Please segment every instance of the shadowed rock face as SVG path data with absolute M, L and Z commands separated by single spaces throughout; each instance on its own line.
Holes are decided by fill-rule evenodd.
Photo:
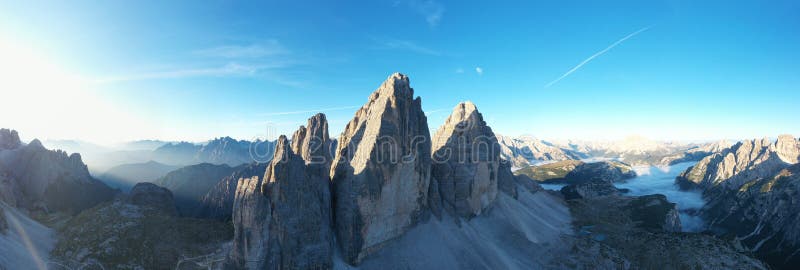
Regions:
M 291 146 L 285 136 L 281 136 L 277 142 L 274 158 L 268 166 L 263 178 L 256 177 L 240 180 L 235 197 L 233 214 L 234 232 L 234 246 L 228 262 L 229 267 L 235 269 L 328 269 L 332 267 L 333 239 L 328 171 L 330 159 L 316 156 L 325 152 L 317 152 L 308 136 L 315 137 L 321 144 L 329 144 L 330 140 L 327 136 L 327 122 L 324 115 L 319 114 L 310 119 L 308 128 L 302 127 L 296 132 Z M 292 147 L 305 155 L 308 159 L 293 151 Z
M 331 171 L 333 186 L 334 208 L 337 239 L 341 247 L 345 260 L 356 265 L 364 256 L 378 248 L 385 242 L 401 235 L 410 227 L 417 224 L 426 207 L 430 175 L 430 155 L 431 147 L 427 119 L 421 107 L 421 98 L 415 98 L 407 76 L 395 72 L 369 98 L 367 102 L 347 125 L 338 142 L 338 147 Z
M 264 163 L 253 163 L 238 166 L 234 168 L 234 172 L 230 175 L 224 178 L 204 196 L 201 202 L 201 206 L 194 217 L 215 219 L 223 221 L 231 220 L 233 211 L 233 207 L 238 183 L 242 179 L 249 179 L 255 177 L 262 177 L 268 164 Z
M 14 149 L 20 146 L 21 144 L 19 136 L 17 132 L 18 131 L 6 129 L 0 129 L 0 149 Z
M 21 145 L 16 132 L 5 129 L 0 132 L 0 183 L 0 198 L 11 206 L 36 211 L 59 211 L 71 213 L 76 213 L 104 201 L 110 200 L 117 193 L 101 182 L 91 177 L 79 154 L 68 155 L 62 151 L 53 151 L 45 149 L 39 140 L 33 140 L 29 145 Z
M 436 208 L 440 205 L 449 212 L 460 217 L 468 218 L 478 215 L 488 207 L 496 199 L 498 188 L 498 177 L 500 173 L 500 147 L 494 134 L 488 126 L 474 104 L 470 102 L 464 102 L 457 105 L 452 113 L 443 126 L 439 128 L 433 139 L 432 185 L 438 185 L 438 191 L 441 202 L 431 200 L 431 207 L 437 212 Z

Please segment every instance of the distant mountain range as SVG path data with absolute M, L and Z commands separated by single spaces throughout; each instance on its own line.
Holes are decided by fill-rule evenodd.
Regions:
M 236 166 L 260 160 L 267 161 L 273 153 L 274 142 L 257 140 L 253 142 L 245 140 L 237 140 L 230 137 L 219 137 L 205 143 L 175 142 L 170 142 L 151 140 L 134 141 L 113 146 L 105 146 L 74 140 L 59 140 L 45 142 L 49 148 L 62 150 L 73 153 L 81 153 L 91 172 L 96 175 L 101 175 L 117 166 L 129 164 L 141 164 L 153 161 L 169 166 L 178 167 L 203 163 L 224 164 L 231 166 Z M 121 178 L 137 177 L 135 175 L 126 175 Z
M 130 190 L 136 183 L 143 182 L 153 182 L 170 172 L 179 168 L 178 166 L 172 166 L 153 161 L 143 163 L 125 164 L 113 167 L 104 173 L 97 176 L 97 178 L 114 188 L 118 188 L 124 191 Z
M 684 162 L 700 160 L 707 155 L 731 145 L 729 141 L 722 141 L 707 143 L 684 143 L 649 140 L 641 137 L 630 137 L 623 140 L 613 141 L 598 141 L 564 140 L 548 141 L 529 136 L 515 137 L 498 136 L 498 141 L 501 146 L 503 158 L 512 162 L 515 167 L 519 168 L 557 161 L 593 159 L 609 159 L 621 161 L 635 166 L 640 165 L 669 165 Z

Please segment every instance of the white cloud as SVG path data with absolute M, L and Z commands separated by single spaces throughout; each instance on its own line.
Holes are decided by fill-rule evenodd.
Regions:
M 221 66 L 200 67 L 196 67 L 176 69 L 125 75 L 103 78 L 93 81 L 96 83 L 109 83 L 157 79 L 170 79 L 196 77 L 240 77 L 255 76 L 261 71 L 268 69 L 284 68 L 285 64 L 275 63 L 271 65 L 265 64 L 253 65 L 249 64 L 229 63 Z
M 240 45 L 228 45 L 198 50 L 194 51 L 193 54 L 206 57 L 225 58 L 261 58 L 269 56 L 288 54 L 289 50 L 284 47 L 276 40 L 269 40 L 260 44 Z
M 565 78 L 595 58 L 603 54 L 625 41 L 651 28 L 648 26 L 630 34 L 617 41 L 613 43 L 609 46 L 587 58 L 580 63 L 576 66 L 571 69 L 558 78 L 545 85 L 545 89 Z
M 417 44 L 411 41 L 406 40 L 388 39 L 389 40 L 379 41 L 379 42 L 384 48 L 391 49 L 404 50 L 422 54 L 437 56 L 441 56 L 441 53 L 433 49 L 428 48 Z
M 395 6 L 399 5 L 403 5 L 409 7 L 417 13 L 423 16 L 428 24 L 433 27 L 437 25 L 441 20 L 442 16 L 444 12 L 444 7 L 441 3 L 431 0 L 399 0 L 395 2 Z
M 460 73 L 458 74 L 463 73 L 464 73 L 464 72 L 463 68 L 457 68 L 455 71 L 455 73 Z
M 475 70 L 478 75 L 483 75 L 484 70 L 482 70 L 484 69 L 480 67 L 476 67 Z

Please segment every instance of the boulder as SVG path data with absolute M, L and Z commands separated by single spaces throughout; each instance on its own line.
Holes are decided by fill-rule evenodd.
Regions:
M 130 195 L 130 200 L 131 204 L 140 206 L 149 207 L 161 210 L 170 215 L 176 215 L 177 212 L 172 192 L 167 189 L 151 183 L 144 182 L 136 184 L 131 190 Z

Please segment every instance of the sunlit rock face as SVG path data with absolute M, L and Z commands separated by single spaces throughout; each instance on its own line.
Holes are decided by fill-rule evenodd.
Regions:
M 286 137 L 282 136 L 278 139 L 273 160 L 267 167 L 263 178 L 254 177 L 240 180 L 237 188 L 233 211 L 234 235 L 234 246 L 227 263 L 229 268 L 236 269 L 328 269 L 332 268 L 333 234 L 331 227 L 331 214 L 329 176 L 330 159 L 320 158 L 316 148 L 306 143 L 316 140 L 323 144 L 329 144 L 330 140 L 327 136 L 327 122 L 324 115 L 319 114 L 310 119 L 308 127 L 301 127 L 295 134 L 292 140 L 295 144 L 291 145 Z M 307 139 L 309 135 L 318 139 Z M 307 160 L 300 154 L 305 153 Z
M 0 131 L 0 183 L 0 197 L 9 205 L 33 211 L 41 211 L 50 212 L 54 211 L 75 213 L 104 201 L 110 200 L 117 193 L 101 182 L 91 177 L 87 167 L 82 161 L 81 156 L 77 153 L 69 155 L 65 152 L 49 150 L 43 147 L 40 141 L 35 139 L 26 145 L 21 144 L 16 131 L 4 129 Z
M 488 207 L 496 199 L 498 188 L 498 177 L 500 173 L 500 147 L 494 134 L 472 102 L 462 102 L 456 106 L 444 125 L 439 128 L 433 138 L 432 148 L 433 154 L 432 177 L 432 185 L 438 185 L 438 192 L 442 202 L 432 201 L 431 206 L 435 212 L 440 203 L 444 209 L 457 216 L 468 218 L 478 215 Z
M 718 186 L 722 188 L 737 188 L 746 182 L 754 179 L 767 177 L 792 164 L 798 163 L 800 156 L 800 141 L 788 135 L 781 135 L 774 143 L 766 138 L 759 140 L 746 140 L 704 158 L 694 166 L 689 168 L 676 179 L 676 183 L 685 189 L 696 188 L 708 189 Z
M 698 188 L 702 190 L 707 203 L 699 214 L 707 221 L 710 230 L 720 236 L 736 239 L 737 242 L 776 269 L 793 269 L 800 261 L 800 256 L 796 251 L 800 246 L 800 207 L 798 181 L 800 150 L 800 140 L 788 135 L 783 135 L 773 142 L 768 139 L 743 141 L 707 157 L 681 174 L 675 181 L 684 188 Z
M 395 72 L 369 97 L 367 103 L 357 111 L 353 119 L 349 122 L 340 138 L 331 171 L 333 185 L 334 217 L 337 237 L 344 259 L 351 264 L 355 264 L 389 240 L 398 237 L 419 221 L 426 207 L 431 165 L 430 154 L 431 146 L 427 120 L 421 107 L 421 98 L 415 98 L 407 76 Z

